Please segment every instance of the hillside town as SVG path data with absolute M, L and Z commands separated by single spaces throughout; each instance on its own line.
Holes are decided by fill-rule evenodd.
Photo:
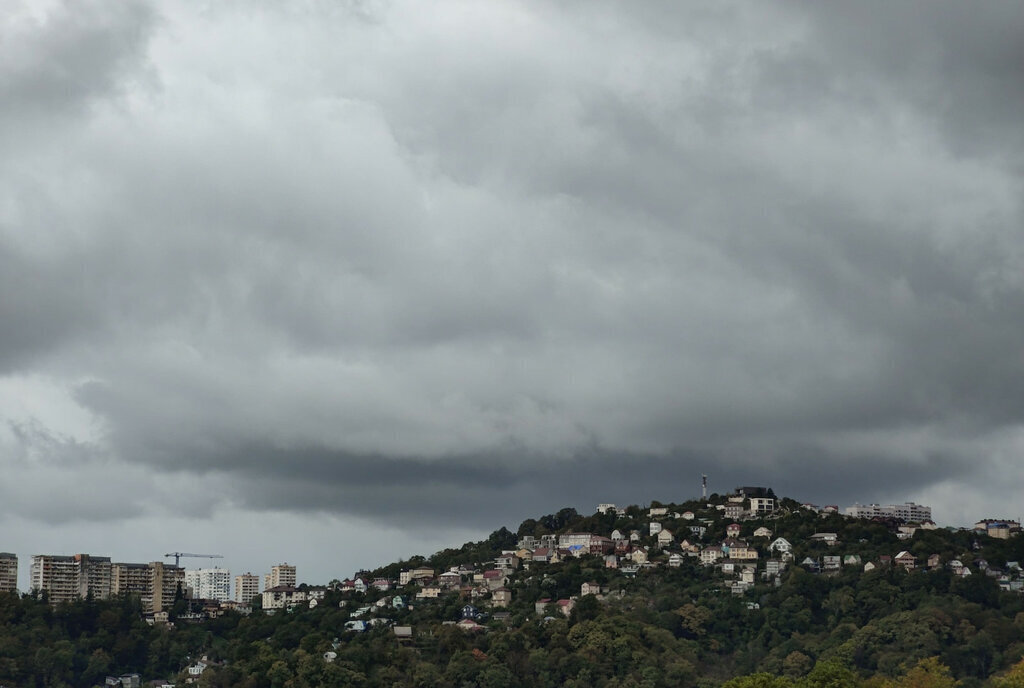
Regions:
M 508 606 L 513 594 L 508 585 L 512 574 L 583 557 L 599 558 L 602 566 L 628 578 L 658 567 L 678 568 L 689 559 L 713 570 L 732 594 L 741 596 L 758 581 L 778 584 L 788 567 L 798 566 L 810 572 L 827 574 L 847 568 L 868 572 L 881 567 L 899 567 L 908 571 L 945 567 L 958 576 L 984 575 L 995 579 L 1003 590 L 1022 591 L 1024 582 L 1019 562 L 1011 561 L 1000 569 L 981 559 L 942 558 L 937 552 L 921 558 L 904 549 L 869 556 L 860 542 L 843 542 L 835 532 L 822 531 L 799 535 L 772 527 L 781 516 L 794 510 L 882 524 L 900 541 L 911 540 L 917 532 L 938 530 L 928 506 L 911 503 L 854 505 L 841 510 L 837 505 L 783 504 L 770 487 L 737 487 L 732 494 L 688 502 L 685 510 L 663 505 L 619 507 L 609 503 L 598 504 L 594 513 L 607 521 L 627 519 L 639 527 L 603 531 L 524 534 L 492 561 L 463 564 L 441 571 L 426 566 L 402 570 L 394 577 L 357 572 L 354 576 L 320 585 L 298 584 L 295 565 L 275 564 L 262 578 L 249 572 L 232 577 L 229 570 L 217 567 L 191 569 L 162 562 L 136 563 L 112 562 L 110 557 L 90 555 L 34 555 L 31 560 L 30 592 L 44 594 L 53 605 L 91 596 L 98 599 L 135 594 L 149 622 L 168 623 L 168 611 L 176 600 L 186 599 L 189 609 L 178 620 L 200 620 L 234 610 L 247 615 L 255 606 L 269 612 L 301 605 L 317 606 L 329 591 L 358 594 L 400 592 L 391 596 L 385 606 L 397 607 L 451 595 L 499 609 Z M 1007 519 L 986 519 L 976 522 L 970 532 L 1004 540 L 1020 532 L 1020 522 Z M 16 591 L 18 563 L 16 554 L 0 552 L 0 591 Z M 572 610 L 576 597 L 538 603 L 537 610 L 550 603 L 565 615 Z M 603 594 L 597 586 L 582 587 L 579 594 Z M 368 625 L 353 620 L 352 630 L 364 630 Z
M 261 577 L 248 572 L 232 577 L 228 569 L 217 567 L 191 569 L 163 562 L 127 563 L 89 554 L 32 556 L 29 595 L 62 609 L 81 600 L 133 600 L 148 626 L 169 631 L 233 614 L 239 618 L 311 611 L 324 604 L 339 614 L 333 642 L 319 660 L 330 665 L 345 648 L 345 635 L 382 631 L 400 646 L 435 642 L 439 629 L 450 626 L 471 636 L 518 624 L 574 618 L 580 604 L 621 604 L 631 595 L 649 595 L 686 581 L 734 600 L 750 613 L 759 613 L 771 592 L 795 583 L 793 573 L 848 583 L 855 577 L 899 572 L 903 577 L 938 571 L 953 581 L 978 577 L 1005 593 L 1024 593 L 1024 572 L 1019 561 L 983 557 L 998 542 L 1019 543 L 1020 522 L 986 517 L 971 528 L 940 528 L 931 518 L 931 508 L 915 503 L 854 505 L 843 509 L 778 498 L 771 488 L 744 486 L 727 495 L 707 495 L 678 504 L 631 505 L 599 504 L 589 517 L 570 509 L 521 523 L 516 533 L 501 528 L 484 541 L 385 566 L 319 585 L 298 583 L 297 566 L 281 562 Z M 0 591 L 17 592 L 17 555 L 0 552 Z M 218 660 L 204 655 L 188 659 L 179 676 L 186 683 L 197 682 Z M 139 686 L 139 674 L 109 676 L 106 685 Z M 221 556 L 172 553 L 182 557 Z

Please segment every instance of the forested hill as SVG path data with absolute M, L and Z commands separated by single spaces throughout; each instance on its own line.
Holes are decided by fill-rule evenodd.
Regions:
M 206 622 L 147 626 L 135 600 L 87 601 L 55 609 L 31 596 L 0 598 L 0 684 L 12 686 L 101 686 L 105 675 L 139 671 L 143 678 L 186 682 L 186 668 L 206 656 L 197 686 L 299 687 L 316 686 L 449 686 L 453 688 L 535 686 L 788 688 L 970 686 L 1024 687 L 1024 605 L 1016 561 L 1024 561 L 1024 537 L 998 539 L 970 531 L 925 528 L 815 513 L 785 499 L 777 512 L 737 521 L 725 517 L 726 498 L 714 497 L 707 503 L 668 504 L 583 516 L 570 509 L 522 523 L 515 532 L 502 528 L 485 540 L 383 567 L 334 584 L 322 599 L 272 613 L 258 608 L 246 617 L 232 611 Z M 774 547 L 780 538 L 793 547 L 788 555 Z

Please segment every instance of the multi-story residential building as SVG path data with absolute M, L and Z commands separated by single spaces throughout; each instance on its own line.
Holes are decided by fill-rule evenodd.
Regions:
M 262 608 L 266 610 L 273 609 L 284 609 L 298 604 L 307 602 L 307 593 L 303 590 L 298 590 L 292 586 L 282 586 L 273 587 L 265 590 L 262 594 Z
M 932 520 L 931 507 L 916 504 L 911 502 L 900 504 L 881 505 L 877 504 L 862 505 L 857 503 L 845 509 L 845 515 L 860 518 L 894 518 L 909 522 L 919 522 Z
M 1012 520 L 983 519 L 975 524 L 974 529 L 979 532 L 984 533 L 992 537 L 1003 539 L 1007 539 L 1013 534 L 1020 532 L 1021 528 L 1019 522 Z
M 585 548 L 589 551 L 589 547 L 591 535 L 590 533 L 567 533 L 559 535 L 557 548 L 565 549 L 577 546 Z
M 294 587 L 297 585 L 296 568 L 294 565 L 289 565 L 285 563 L 273 566 L 270 573 L 264 575 L 264 590 L 281 586 L 290 587 Z
M 135 595 L 139 597 L 144 612 L 152 613 L 165 611 L 172 605 L 179 591 L 184 589 L 184 568 L 160 562 L 150 562 L 149 564 L 133 563 L 112 563 L 112 573 L 111 594 L 116 595 Z
M 17 554 L 0 552 L 0 593 L 7 592 L 17 592 L 18 565 Z
M 249 572 L 235 577 L 235 592 L 234 599 L 237 603 L 245 605 L 251 603 L 252 599 L 260 594 L 260 590 L 259 577 Z
M 750 506 L 749 511 L 755 517 L 766 515 L 775 511 L 776 507 L 775 499 L 772 497 L 749 497 Z
M 183 593 L 185 588 L 184 579 L 184 568 L 179 566 L 167 564 L 160 562 L 151 562 L 149 565 L 152 571 L 153 579 L 153 593 L 152 612 L 161 612 L 172 606 L 179 592 Z
M 50 602 L 55 605 L 91 595 L 97 599 L 107 599 L 111 592 L 111 573 L 112 565 L 109 557 L 98 557 L 86 554 L 77 554 L 72 556 L 50 555 L 34 555 L 32 559 L 30 579 L 30 588 L 46 593 Z
M 226 601 L 231 599 L 230 591 L 231 579 L 230 571 L 217 567 L 204 569 L 185 570 L 185 586 L 191 590 L 193 599 L 200 599 Z
M 152 572 L 149 564 L 135 563 L 120 563 L 112 563 L 112 571 L 111 594 L 117 596 L 136 595 L 143 599 L 152 598 Z

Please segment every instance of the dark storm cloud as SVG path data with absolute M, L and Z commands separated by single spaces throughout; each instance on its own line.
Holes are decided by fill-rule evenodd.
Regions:
M 757 481 L 811 502 L 904 499 L 959 483 L 982 486 L 999 474 L 1019 446 L 1024 391 L 1024 300 L 1020 133 L 1019 10 L 942 5 L 648 4 L 635 8 L 612 3 L 417 6 L 397 3 L 365 8 L 196 8 L 188 4 L 104 13 L 90 5 L 56 5 L 43 19 L 10 24 L 25 50 L 0 72 L 6 122 L 39 110 L 61 115 L 50 139 L 24 141 L 6 131 L 0 171 L 0 372 L 24 385 L 54 380 L 94 422 L 67 454 L 42 434 L 14 435 L 10 445 L 68 457 L 66 471 L 111 464 L 172 481 L 202 475 L 237 508 L 327 512 L 450 524 L 481 509 L 507 520 L 572 504 L 690 497 L 701 472 L 712 474 L 719 490 Z

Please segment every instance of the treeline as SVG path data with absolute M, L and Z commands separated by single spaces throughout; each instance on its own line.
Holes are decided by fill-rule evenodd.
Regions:
M 130 598 L 98 601 L 89 599 L 53 608 L 45 599 L 30 595 L 20 596 L 13 593 L 0 593 L 0 686 L 16 687 L 83 686 L 102 685 L 107 675 L 137 672 L 148 677 L 175 677 L 188 657 L 211 642 L 214 637 L 230 631 L 238 618 L 219 619 L 204 627 L 188 626 L 172 631 L 166 628 L 152 627 L 143 621 L 138 600 Z

